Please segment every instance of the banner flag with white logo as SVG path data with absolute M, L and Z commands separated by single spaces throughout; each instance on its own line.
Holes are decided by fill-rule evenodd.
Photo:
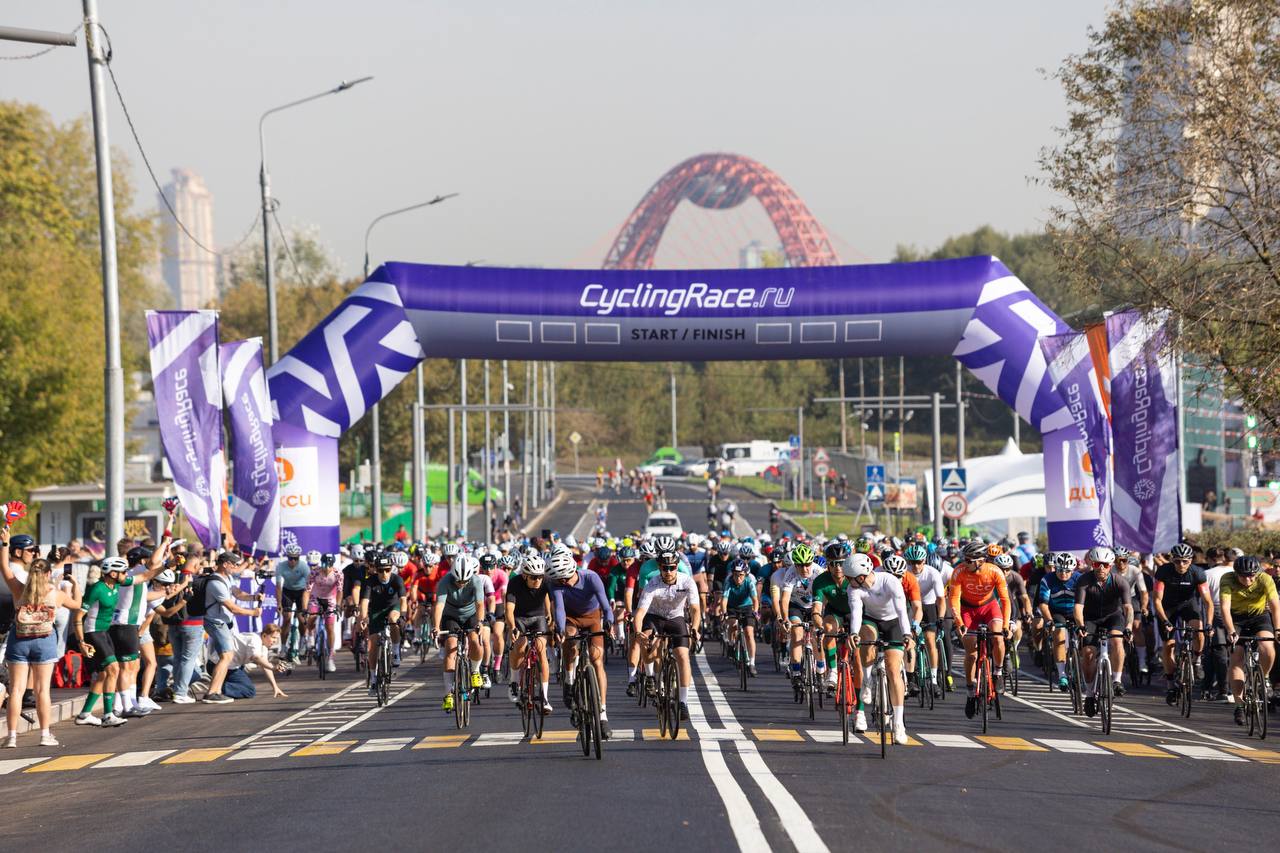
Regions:
M 264 374 L 262 343 L 260 337 L 225 344 L 220 347 L 223 392 L 230 418 L 231 456 L 233 467 L 231 490 L 231 533 L 241 549 L 274 555 L 279 551 L 280 521 L 276 453 L 272 427 L 273 417 Z

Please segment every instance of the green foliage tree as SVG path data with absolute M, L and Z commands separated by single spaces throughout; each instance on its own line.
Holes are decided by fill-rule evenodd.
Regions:
M 103 373 L 104 357 L 98 212 L 93 141 L 83 119 L 57 125 L 40 107 L 0 101 L 0 258 L 0 364 L 4 364 L 4 382 L 0 384 L 0 494 L 7 499 L 24 497 L 32 487 L 96 479 L 103 472 Z M 113 157 L 121 309 L 123 358 L 127 369 L 144 369 L 147 360 L 144 309 L 159 304 L 159 289 L 146 276 L 156 251 L 153 218 L 132 212 L 133 193 L 121 158 Z

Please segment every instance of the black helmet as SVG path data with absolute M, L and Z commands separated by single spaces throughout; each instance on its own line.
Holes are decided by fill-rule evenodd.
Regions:
M 852 546 L 846 541 L 834 540 L 826 545 L 824 549 L 824 557 L 829 562 L 841 562 L 848 558 L 852 553 Z
M 1260 573 L 1262 569 L 1259 559 L 1255 556 L 1240 556 L 1235 559 L 1233 563 L 1233 569 L 1236 574 L 1240 575 L 1251 576 Z
M 987 545 L 980 540 L 974 540 L 964 545 L 962 553 L 966 561 L 982 561 L 987 556 L 988 550 Z
M 678 566 L 679 562 L 679 554 L 674 550 L 663 550 L 658 553 L 657 558 L 657 562 L 660 567 L 674 566 Z
M 11 537 L 10 542 L 10 546 L 11 550 L 18 549 L 26 549 L 35 547 L 35 541 L 33 537 L 27 534 L 18 534 Z
M 140 564 L 149 559 L 152 555 L 152 550 L 142 546 L 136 546 L 128 551 L 126 555 L 128 561 L 131 566 Z
M 487 552 L 479 556 L 479 565 L 481 570 L 490 571 L 496 567 L 498 563 L 498 557 L 491 553 Z
M 378 551 L 372 557 L 368 559 L 369 564 L 377 571 L 390 570 L 394 567 L 394 565 L 390 554 L 384 551 Z
M 1178 543 L 1171 549 L 1170 553 L 1172 557 L 1180 559 L 1192 559 L 1194 555 L 1192 547 L 1186 543 Z

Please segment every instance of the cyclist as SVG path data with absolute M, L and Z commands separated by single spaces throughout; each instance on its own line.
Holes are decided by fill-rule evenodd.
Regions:
M 1104 546 L 1095 546 L 1086 554 L 1086 563 L 1093 570 L 1082 573 L 1076 582 L 1074 620 L 1083 642 L 1081 662 L 1085 691 L 1085 714 L 1091 717 L 1096 713 L 1097 703 L 1094 682 L 1097 666 L 1098 631 L 1105 628 L 1108 632 L 1124 630 L 1128 634 L 1128 626 L 1133 622 L 1132 595 L 1127 582 L 1112 571 L 1115 559 L 1113 550 Z M 1124 638 L 1120 636 L 1109 636 L 1108 640 L 1113 669 L 1113 690 L 1117 697 L 1123 696 Z
M 670 637 L 679 671 L 678 703 L 681 720 L 688 720 L 688 695 L 692 677 L 689 653 L 689 638 L 698 636 L 701 624 L 700 592 L 691 577 L 681 575 L 678 571 L 679 557 L 674 551 L 662 551 L 658 558 L 660 565 L 659 576 L 651 581 L 642 592 L 634 618 L 638 624 L 637 641 L 652 650 L 650 639 L 656 634 Z M 646 671 L 652 674 L 655 660 L 646 653 Z M 635 673 L 633 669 L 627 695 L 632 695 L 634 691 Z
M 546 574 L 547 579 L 552 582 L 555 627 L 564 665 L 564 692 L 566 705 L 570 704 L 571 689 L 574 684 L 577 644 L 569 641 L 579 633 L 598 633 L 613 622 L 613 612 L 602 582 L 594 572 L 581 571 L 568 550 L 553 550 Z M 594 636 L 589 641 L 591 662 L 595 670 L 600 692 L 600 718 L 602 735 L 607 740 L 612 734 L 607 715 L 607 684 L 603 661 L 603 636 Z
M 1175 670 L 1173 626 L 1180 618 L 1187 629 L 1193 631 L 1194 656 L 1193 660 L 1194 674 L 1197 680 L 1203 677 L 1200 661 L 1204 645 L 1204 634 L 1200 631 L 1205 624 L 1213 624 L 1214 606 L 1205 571 L 1201 566 L 1192 564 L 1192 549 L 1183 543 L 1172 548 L 1171 561 L 1156 568 L 1154 604 L 1162 643 L 1162 660 L 1167 690 L 1166 701 L 1173 705 L 1177 700 L 1177 690 L 1174 684 Z M 1197 599 L 1202 603 L 1204 616 L 1203 621 Z
M 601 542 L 593 549 L 593 555 L 587 566 L 588 570 L 595 572 L 602 580 L 607 582 L 613 569 L 619 564 L 619 560 L 611 546 L 606 542 Z
M 903 711 L 905 688 L 902 677 L 904 649 L 912 644 L 910 613 L 901 582 L 892 573 L 874 571 L 870 554 L 856 553 L 850 558 L 847 571 L 850 583 L 848 594 L 850 625 L 858 626 L 861 647 L 862 685 L 854 725 L 855 732 L 865 732 L 867 728 L 864 707 L 871 699 L 871 677 L 876 658 L 876 640 L 882 640 L 889 645 L 884 651 L 890 705 L 892 709 L 894 742 L 900 744 L 907 742 Z
M 1025 582 L 1021 575 L 1017 570 L 1015 559 L 1011 554 L 1005 553 L 994 557 L 994 564 L 1004 572 L 1007 587 L 1010 600 L 1010 619 L 1007 631 L 1007 648 L 1017 650 L 1022 636 L 1022 621 L 1032 618 L 1033 611 Z M 1020 539 L 1027 534 L 1020 534 Z
M 907 561 L 899 554 L 889 550 L 884 552 L 881 571 L 891 573 L 902 585 L 907 604 L 912 637 L 918 632 L 923 614 L 922 596 L 915 574 L 907 571 Z M 915 667 L 914 646 L 906 651 L 905 661 L 906 671 L 914 673 Z M 911 697 L 917 696 L 920 688 L 912 677 L 907 684 Z
M 358 622 L 359 604 L 361 588 L 368 571 L 365 561 L 366 551 L 363 545 L 357 543 L 352 546 L 350 552 L 351 562 L 342 569 L 345 616 L 347 620 L 346 631 L 349 637 L 350 649 L 355 658 L 358 670 L 360 659 L 359 626 Z
M 389 623 L 391 627 L 392 649 L 398 652 L 400 641 L 400 617 L 406 606 L 406 591 L 400 577 L 393 572 L 394 566 L 390 554 L 381 551 L 368 562 L 376 575 L 373 579 L 366 579 L 361 588 L 360 611 L 360 626 L 368 638 L 368 658 L 371 667 L 378 656 L 381 630 Z M 370 696 L 376 693 L 377 685 L 370 683 Z
M 512 669 L 509 691 L 513 702 L 519 702 L 519 682 L 522 676 L 521 669 L 530 635 L 547 633 L 549 614 L 549 587 L 545 580 L 545 563 L 540 556 L 534 555 L 525 558 L 518 574 L 510 577 L 504 602 L 506 624 L 513 641 L 511 659 L 515 665 Z M 547 657 L 545 636 L 536 636 L 533 640 L 538 655 L 544 714 L 550 714 L 553 709 L 549 701 L 549 665 Z
M 1037 588 L 1036 601 L 1047 631 L 1053 629 L 1053 653 L 1058 679 L 1058 689 L 1064 693 L 1069 686 L 1066 670 L 1066 646 L 1068 626 L 1074 622 L 1075 591 L 1077 561 L 1071 553 L 1060 552 L 1052 556 L 1053 573 L 1044 575 Z
M 621 649 L 625 617 L 629 609 L 630 590 L 639 571 L 636 548 L 629 545 L 623 545 L 617 548 L 617 559 L 605 581 L 607 596 L 612 603 L 614 614 L 614 640 Z
M 435 590 L 441 575 L 439 554 L 432 550 L 424 549 L 419 556 L 420 564 L 408 589 L 410 599 L 413 604 L 415 642 L 426 642 L 428 631 L 424 629 L 431 621 L 431 612 L 435 598 Z
M 449 713 L 454 710 L 453 693 L 457 660 L 458 637 L 464 633 L 468 636 L 468 657 L 473 665 L 469 688 L 480 688 L 483 684 L 480 667 L 484 651 L 478 629 L 486 614 L 485 588 L 483 579 L 479 572 L 479 561 L 471 555 L 455 554 L 451 569 L 437 582 L 432 624 L 432 637 L 438 637 L 442 631 L 448 632 L 444 648 L 445 657 L 443 677 L 444 691 L 442 710 Z
M 1222 577 L 1219 595 L 1222 609 L 1222 618 L 1229 642 L 1232 646 L 1229 675 L 1230 688 L 1235 702 L 1234 719 L 1237 725 L 1244 725 L 1244 710 L 1241 704 L 1244 687 L 1244 648 L 1236 643 L 1240 638 L 1252 636 L 1270 639 L 1275 637 L 1275 626 L 1280 623 L 1280 599 L 1274 579 L 1269 575 L 1261 572 L 1261 564 L 1256 556 L 1240 556 L 1233 561 L 1233 572 Z M 1257 647 L 1265 686 L 1275 660 L 1275 642 L 1260 642 Z
M 344 580 L 343 575 L 335 570 L 335 556 L 330 554 L 324 554 L 318 560 L 319 570 L 310 574 L 307 599 L 308 603 L 308 631 L 314 633 L 318 615 L 323 613 L 329 636 L 327 660 L 325 664 L 327 672 L 336 672 L 335 656 L 340 640 L 335 610 Z
M 748 656 L 747 663 L 751 677 L 757 676 L 755 628 L 760 616 L 759 592 L 755 577 L 749 572 L 747 563 L 739 558 L 731 565 L 729 577 L 724 585 L 720 603 L 722 611 L 728 620 L 726 637 L 730 644 L 736 643 L 736 630 L 745 631 L 745 645 Z
M 304 638 L 298 635 L 303 631 L 295 622 L 295 617 L 300 620 L 306 606 L 305 598 L 311 568 L 302 557 L 302 548 L 294 542 L 285 546 L 285 557 L 277 563 L 274 579 L 285 640 L 285 653 L 288 660 L 296 663 L 299 659 L 299 649 Z
M 972 541 L 965 545 L 962 551 L 963 562 L 954 570 L 949 586 L 949 608 L 957 619 L 956 630 L 961 636 L 965 650 L 965 674 L 968 691 L 965 708 L 966 717 L 972 719 L 976 712 L 978 687 L 976 682 L 977 640 L 971 632 L 985 624 L 992 635 L 992 649 L 993 677 L 997 690 L 1002 690 L 1002 663 L 1004 659 L 1005 647 L 1002 628 L 1009 623 L 1011 605 L 1003 572 L 987 560 L 988 546 L 980 541 Z
M 808 545 L 800 543 L 791 550 L 792 566 L 780 573 L 776 573 L 770 578 L 774 601 L 778 603 L 779 630 L 787 630 L 780 622 L 784 617 L 790 629 L 790 646 L 791 675 L 793 684 L 798 690 L 802 677 L 803 645 L 805 641 L 806 627 L 813 624 L 813 586 L 818 577 L 813 565 L 816 555 Z M 815 666 L 821 679 L 826 676 L 826 658 L 816 632 L 814 632 L 811 641 L 815 658 Z
M 926 546 L 918 543 L 907 547 L 903 555 L 920 591 L 921 599 L 921 613 L 919 623 L 933 679 L 930 689 L 936 697 L 940 695 L 939 676 L 939 652 L 936 638 L 938 629 L 946 608 L 946 589 L 939 569 L 930 563 Z
M 499 557 L 491 550 L 480 555 L 479 560 L 480 571 L 486 585 L 486 618 L 482 630 L 486 648 L 486 660 L 488 664 L 482 675 L 482 686 L 487 689 L 491 686 L 491 676 L 500 677 L 505 649 L 505 620 L 500 620 L 499 616 L 504 612 L 503 600 L 509 581 L 507 573 L 500 565 Z
M 706 558 L 704 570 L 710 575 L 711 597 L 708 613 L 715 613 L 718 608 L 720 594 L 734 559 L 733 555 L 734 544 L 731 538 L 727 536 L 721 536 L 715 543 L 713 552 Z
M 827 571 L 819 575 L 814 584 L 814 615 L 823 625 L 826 635 L 824 642 L 824 655 L 827 667 L 827 684 L 828 692 L 834 691 L 839 676 L 836 668 L 837 648 L 837 633 L 849 626 L 849 581 L 844 573 L 844 569 L 852 555 L 852 547 L 846 542 L 834 540 L 823 548 Z

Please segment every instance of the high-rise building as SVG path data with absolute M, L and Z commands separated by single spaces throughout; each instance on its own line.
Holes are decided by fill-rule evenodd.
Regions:
M 217 257 L 200 248 L 179 229 L 168 212 L 164 210 L 162 217 L 161 265 L 163 278 L 173 296 L 175 307 L 179 309 L 196 309 L 206 307 L 219 298 Z M 172 169 L 173 181 L 163 187 L 163 193 L 179 219 L 201 244 L 212 248 L 214 240 L 212 195 L 197 174 L 187 169 Z

